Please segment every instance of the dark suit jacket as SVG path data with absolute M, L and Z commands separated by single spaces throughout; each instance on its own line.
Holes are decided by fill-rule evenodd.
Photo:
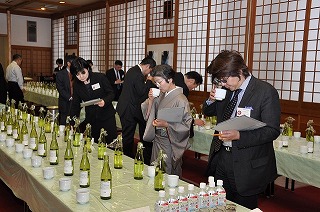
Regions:
M 6 104 L 7 94 L 7 83 L 6 81 L 4 72 L 2 64 L 0 62 L 0 103 L 5 104 Z
M 59 93 L 59 98 L 58 102 L 59 106 L 59 110 L 63 113 L 69 113 L 70 106 L 70 102 L 69 100 L 71 97 L 69 76 L 66 68 L 59 71 L 56 76 L 56 86 Z
M 115 82 L 117 78 L 115 74 L 114 68 L 110 69 L 106 72 L 106 75 L 113 89 L 115 96 L 114 100 L 117 101 L 118 101 L 120 95 L 122 91 L 123 85 L 121 84 L 115 84 Z M 123 70 L 120 70 L 119 72 L 120 76 L 120 80 L 124 81 L 125 74 Z
M 267 184 L 272 181 L 277 177 L 277 173 L 275 155 L 273 147 L 273 140 L 279 136 L 280 132 L 280 106 L 278 92 L 271 85 L 252 76 L 239 105 L 240 108 L 251 107 L 251 117 L 266 123 L 267 126 L 254 130 L 240 132 L 240 139 L 232 142 L 232 154 L 233 158 L 235 182 L 240 195 L 247 196 L 257 194 L 263 192 Z M 222 121 L 224 111 L 230 99 L 232 92 L 228 91 L 226 98 L 222 101 L 216 101 L 209 106 L 204 102 L 203 112 L 206 115 L 210 116 L 217 115 L 217 123 Z M 212 162 L 215 167 L 221 149 L 216 153 L 213 152 L 214 148 L 214 144 L 218 139 L 218 137 L 213 137 L 210 151 L 208 168 L 211 168 Z M 214 174 L 216 169 L 212 169 L 210 174 Z
M 141 108 L 141 103 L 148 97 L 148 93 L 150 89 L 153 85 L 152 81 L 148 80 L 145 83 L 145 77 L 142 73 L 141 70 L 138 65 L 136 65 L 127 71 L 125 80 L 123 84 L 123 89 L 118 101 L 117 107 L 117 111 L 120 117 L 128 110 L 129 113 L 134 116 L 138 116 L 142 120 L 144 120 L 142 115 Z
M 185 85 L 184 76 L 181 72 L 177 72 L 175 75 L 174 79 L 175 85 L 179 86 L 179 87 L 183 88 L 183 93 L 188 99 L 189 91 L 189 90 L 186 84 Z
M 112 104 L 114 96 L 113 91 L 105 75 L 100 73 L 95 73 L 89 72 L 90 82 L 90 93 L 84 83 L 76 79 L 74 83 L 73 92 L 73 98 L 71 110 L 71 118 L 76 114 L 79 118 L 80 110 L 80 103 L 83 101 L 87 101 L 99 98 L 104 100 L 105 104 L 104 107 L 100 107 L 97 105 L 93 105 L 85 107 L 86 117 L 86 121 L 90 123 L 94 121 L 108 120 L 110 117 L 115 115 L 115 110 Z M 98 85 L 101 87 L 94 90 L 92 89 L 92 85 Z

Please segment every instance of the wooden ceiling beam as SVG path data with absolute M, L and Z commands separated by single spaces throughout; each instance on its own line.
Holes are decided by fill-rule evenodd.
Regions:
M 79 5 L 72 4 L 65 2 L 67 3 L 61 4 L 58 2 L 51 1 L 45 0 L 39 0 L 36 2 L 41 3 L 55 5 L 59 6 L 68 7 L 78 7 Z
M 33 2 L 34 1 L 29 0 L 28 1 L 24 1 L 13 6 L 8 7 L 7 10 L 8 11 L 12 11 L 16 9 L 18 9 L 24 7 L 24 6 L 29 4 Z

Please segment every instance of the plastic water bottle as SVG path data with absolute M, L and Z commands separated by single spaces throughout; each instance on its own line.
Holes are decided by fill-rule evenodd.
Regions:
M 197 211 L 198 209 L 198 196 L 194 191 L 194 186 L 193 184 L 189 184 L 188 187 L 188 196 L 187 194 L 188 202 L 188 211 Z
M 198 201 L 199 209 L 201 209 L 208 208 L 209 206 L 209 196 L 207 192 L 206 191 L 206 183 L 201 182 L 200 185 L 200 190 L 198 196 Z
M 218 204 L 218 194 L 215 187 L 215 183 L 214 181 L 210 181 L 209 184 L 209 188 L 207 192 L 208 192 L 209 198 L 209 208 L 216 208 Z
M 216 190 L 218 194 L 218 205 L 221 206 L 226 206 L 226 192 L 224 188 L 223 187 L 223 181 L 221 180 L 217 180 L 217 188 Z
M 186 195 L 184 193 L 184 188 L 183 186 L 179 186 L 178 189 L 178 194 L 177 198 L 179 203 L 179 212 L 187 212 L 188 210 L 188 199 Z
M 214 179 L 214 177 L 213 176 L 209 176 L 208 179 L 208 184 L 210 184 L 210 182 L 215 182 Z
M 170 188 L 169 191 L 169 197 L 168 201 L 169 205 L 169 211 L 172 212 L 179 212 L 179 202 L 175 194 L 176 192 L 174 188 Z
M 164 190 L 160 190 L 159 193 L 159 199 L 156 201 L 155 206 L 155 211 L 158 212 L 169 212 L 169 206 L 168 202 L 165 198 L 165 192 Z

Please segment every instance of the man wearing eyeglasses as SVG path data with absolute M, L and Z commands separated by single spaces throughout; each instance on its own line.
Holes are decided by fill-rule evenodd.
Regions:
M 213 86 L 208 99 L 204 102 L 203 113 L 208 116 L 217 115 L 217 124 L 234 117 L 241 113 L 260 121 L 266 123 L 266 126 L 253 130 L 244 131 L 230 130 L 219 132 L 220 136 L 214 136 L 212 142 L 210 150 L 207 174 L 216 177 L 214 178 L 223 180 L 223 187 L 226 189 L 227 199 L 251 209 L 257 208 L 258 194 L 264 191 L 268 183 L 276 179 L 277 173 L 275 155 L 273 148 L 273 140 L 279 136 L 280 132 L 280 106 L 278 93 L 275 88 L 269 84 L 258 79 L 251 75 L 241 55 L 235 51 L 222 51 L 211 63 L 207 68 L 207 72 L 211 74 L 213 80 L 218 81 L 227 92 L 225 99 L 219 100 L 215 99 L 216 86 Z
M 148 97 L 148 93 L 151 87 L 155 87 L 152 81 L 151 82 L 152 77 L 148 77 L 146 81 L 145 79 L 156 65 L 156 63 L 151 57 L 147 57 L 142 60 L 140 64 L 133 67 L 128 70 L 126 74 L 125 80 L 123 84 L 122 92 L 119 98 L 116 110 L 119 114 L 122 127 L 123 146 L 124 154 L 131 157 L 134 157 L 133 151 L 134 135 L 137 124 L 139 124 L 139 134 L 140 140 L 144 145 L 145 148 L 144 153 L 144 159 L 146 164 L 149 164 L 150 162 L 152 147 L 152 143 L 148 142 L 143 142 L 143 137 L 144 132 L 146 127 L 146 122 L 143 117 L 141 109 L 141 103 L 145 101 Z

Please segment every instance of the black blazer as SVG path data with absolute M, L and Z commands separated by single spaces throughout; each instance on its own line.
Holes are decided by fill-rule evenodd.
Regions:
M 127 112 L 134 116 L 138 115 L 143 120 L 141 109 L 141 103 L 148 97 L 148 93 L 150 89 L 153 85 L 152 81 L 148 80 L 145 83 L 145 77 L 142 73 L 141 70 L 138 65 L 136 65 L 128 70 L 126 74 L 125 80 L 123 84 L 123 89 L 118 101 L 117 107 L 117 111 L 120 117 L 122 116 Z
M 7 83 L 5 77 L 4 71 L 1 62 L 0 64 L 0 85 L 1 83 L 0 88 L 0 103 L 5 104 L 6 104 L 7 94 Z
M 69 113 L 70 103 L 69 99 L 71 98 L 70 84 L 68 72 L 66 68 L 64 68 L 57 73 L 56 78 L 56 87 L 59 93 L 59 97 L 58 102 L 59 106 L 59 110 L 64 113 Z
M 183 88 L 183 93 L 188 99 L 189 91 L 189 90 L 186 84 L 185 85 L 184 76 L 181 72 L 177 72 L 175 75 L 174 79 L 175 85 L 180 87 Z
M 85 84 L 77 79 L 75 80 L 73 88 L 73 99 L 71 109 L 71 118 L 75 115 L 79 117 L 80 113 L 80 103 L 83 101 L 87 101 L 99 98 L 104 100 L 105 104 L 104 107 L 100 107 L 97 105 L 93 105 L 85 107 L 86 117 L 86 121 L 90 123 L 93 121 L 106 120 L 115 115 L 115 110 L 112 104 L 113 98 L 114 98 L 114 94 L 110 84 L 106 78 L 105 74 L 89 72 L 90 83 L 89 88 L 89 92 Z M 93 90 L 93 85 L 100 87 Z
M 122 91 L 123 85 L 121 84 L 115 84 L 115 82 L 117 78 L 115 74 L 115 72 L 114 68 L 113 68 L 106 71 L 106 75 L 113 89 L 115 96 L 114 100 L 117 101 L 118 101 L 120 95 Z M 125 74 L 123 70 L 119 70 L 120 80 L 122 80 L 123 81 L 125 77 Z
M 252 108 L 251 113 L 251 117 L 266 123 L 267 126 L 254 130 L 246 131 L 240 131 L 240 139 L 232 142 L 232 152 L 234 168 L 234 173 L 235 181 L 239 194 L 245 196 L 257 194 L 264 191 L 268 183 L 276 179 L 277 175 L 276 162 L 273 146 L 273 141 L 280 135 L 280 105 L 278 93 L 269 83 L 259 80 L 252 76 L 239 105 L 242 108 L 248 107 Z M 208 116 L 217 115 L 217 124 L 222 121 L 224 111 L 230 99 L 232 92 L 228 91 L 226 97 L 223 101 L 216 101 L 208 106 L 204 101 L 203 113 Z M 219 157 L 218 156 L 222 149 L 216 153 L 213 152 L 214 148 L 214 144 L 219 138 L 215 136 L 213 138 L 210 150 L 208 168 L 210 168 L 213 163 L 214 168 Z M 208 174 L 214 174 L 215 170 L 213 170 L 213 173 Z

